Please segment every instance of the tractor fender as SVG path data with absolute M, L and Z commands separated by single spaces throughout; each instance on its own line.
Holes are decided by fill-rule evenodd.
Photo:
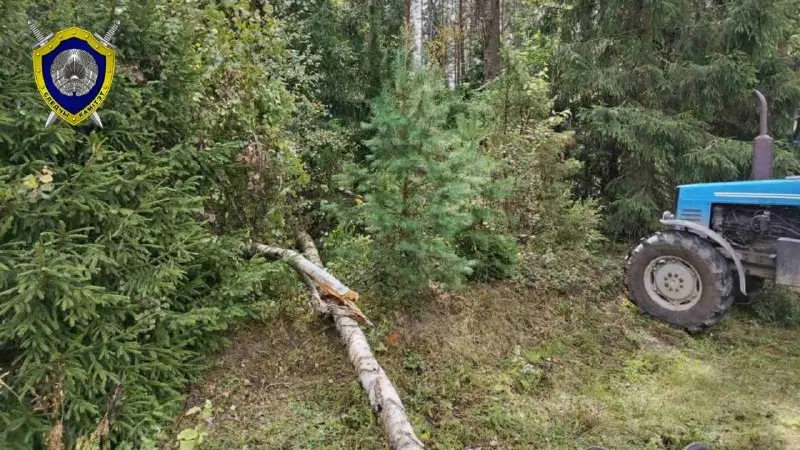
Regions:
M 682 227 L 695 232 L 705 238 L 710 239 L 722 247 L 729 255 L 734 262 L 738 275 L 739 283 L 739 287 L 742 294 L 746 295 L 745 276 L 745 272 L 739 255 L 721 235 L 705 226 L 694 222 L 683 220 L 671 219 L 665 214 L 664 218 L 660 219 L 660 223 L 664 225 L 671 226 Z

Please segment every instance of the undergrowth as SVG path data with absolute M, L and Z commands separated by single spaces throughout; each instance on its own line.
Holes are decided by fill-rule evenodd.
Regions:
M 610 449 L 680 449 L 691 441 L 703 441 L 715 448 L 738 450 L 790 448 L 800 441 L 800 344 L 790 324 L 758 316 L 750 308 L 739 308 L 707 334 L 693 336 L 641 315 L 620 291 L 622 252 L 609 249 L 602 269 L 581 274 L 563 271 L 568 262 L 553 263 L 550 278 L 564 277 L 560 285 L 526 285 L 508 281 L 470 287 L 468 291 L 440 292 L 425 302 L 416 316 L 382 308 L 367 295 L 362 306 L 377 325 L 366 330 L 374 353 L 398 389 L 419 437 L 432 449 L 472 448 L 543 449 L 583 448 L 599 443 Z M 302 448 L 381 449 L 386 444 L 332 325 L 304 315 L 268 328 L 255 322 L 236 338 L 237 345 L 222 354 L 202 384 L 192 392 L 187 408 L 210 400 L 217 408 L 202 448 Z M 175 433 L 197 422 L 191 417 L 183 417 L 175 424 Z M 557 254 L 569 261 L 574 258 L 565 251 Z M 326 256 L 334 265 L 335 253 Z
M 800 328 L 800 291 L 789 287 L 781 286 L 768 282 L 762 291 L 755 294 L 743 305 L 743 309 L 749 312 L 759 321 L 784 327 L 795 328 Z

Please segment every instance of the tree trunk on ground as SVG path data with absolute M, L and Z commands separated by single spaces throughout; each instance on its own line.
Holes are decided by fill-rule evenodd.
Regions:
M 309 303 L 311 307 L 321 314 L 327 314 L 335 316 L 341 315 L 356 318 L 371 326 L 372 324 L 354 303 L 358 298 L 358 294 L 348 288 L 322 268 L 310 261 L 302 255 L 295 251 L 262 244 L 257 244 L 252 247 L 262 254 L 285 260 L 293 265 L 303 277 L 311 290 Z M 341 305 L 325 301 L 317 288 L 318 285 L 327 296 L 336 298 Z
M 357 373 L 362 386 L 368 395 L 371 407 L 379 416 L 383 431 L 392 450 L 414 450 L 423 449 L 424 445 L 416 436 L 398 394 L 388 377 L 375 358 L 365 336 L 358 323 L 351 317 L 354 315 L 368 321 L 359 310 L 356 315 L 352 313 L 352 308 L 358 309 L 351 302 L 358 298 L 358 294 L 348 288 L 325 270 L 313 239 L 306 233 L 302 232 L 296 236 L 305 256 L 291 250 L 265 245 L 255 245 L 256 249 L 263 254 L 283 259 L 292 264 L 304 277 L 309 284 L 311 302 L 318 311 L 331 314 L 341 338 L 347 347 L 349 358 Z M 321 288 L 323 292 L 344 302 L 347 308 L 326 304 L 316 286 Z M 328 310 L 331 306 L 349 311 Z
M 489 81 L 499 75 L 501 69 L 500 52 L 500 5 L 499 0 L 481 0 L 483 4 L 484 40 L 484 77 L 485 81 Z
M 403 450 L 423 449 L 423 445 L 414 432 L 398 394 L 382 368 L 373 355 L 365 336 L 358 323 L 349 317 L 340 315 L 335 315 L 334 319 L 336 327 L 343 341 L 347 346 L 350 360 L 357 372 L 362 385 L 367 393 L 373 410 L 379 414 L 382 427 L 392 449 Z M 318 266 L 324 267 L 312 238 L 306 233 L 298 233 L 298 240 L 307 258 Z

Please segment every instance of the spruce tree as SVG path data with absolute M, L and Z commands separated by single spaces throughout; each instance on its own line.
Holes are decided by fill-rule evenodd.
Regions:
M 0 260 L 0 441 L 3 448 L 42 448 L 45 440 L 60 440 L 67 449 L 96 430 L 112 448 L 147 448 L 148 439 L 179 410 L 185 384 L 199 373 L 202 352 L 219 343 L 217 332 L 253 312 L 252 305 L 265 289 L 263 262 L 242 260 L 236 240 L 213 235 L 207 225 L 197 219 L 206 211 L 205 193 L 225 191 L 215 182 L 223 177 L 242 143 L 222 140 L 230 122 L 212 120 L 197 93 L 218 94 L 221 81 L 206 78 L 210 57 L 203 45 L 209 34 L 196 32 L 196 19 L 205 13 L 184 2 L 127 2 L 121 17 L 123 25 L 117 38 L 118 68 L 111 93 L 99 112 L 106 127 L 99 129 L 88 123 L 74 127 L 59 122 L 45 130 L 43 125 L 49 111 L 34 88 L 29 48 L 34 41 L 25 23 L 30 12 L 44 30 L 51 31 L 75 25 L 103 34 L 114 16 L 112 9 L 76 0 L 53 2 L 33 9 L 29 1 L 13 0 L 0 3 L 0 86 Z M 285 119 L 276 109 L 292 109 L 286 96 L 260 115 L 257 125 Z M 261 86 L 275 87 L 256 75 L 250 100 L 266 97 L 281 99 Z
M 652 2 L 577 0 L 544 20 L 553 29 L 560 30 L 560 44 L 553 59 L 553 89 L 558 94 L 558 109 L 573 108 L 581 146 L 573 153 L 585 163 L 581 191 L 584 196 L 601 196 L 607 203 L 607 230 L 616 236 L 640 236 L 656 225 L 661 211 L 670 207 L 676 183 L 746 179 L 749 175 L 751 139 L 757 132 L 757 104 L 752 89 L 759 87 L 769 100 L 771 131 L 780 140 L 788 135 L 795 110 L 800 106 L 800 86 L 794 71 L 797 59 L 793 36 L 797 29 L 797 0 L 734 0 L 726 2 L 675 0 Z M 776 155 L 776 177 L 799 170 L 798 159 L 781 145 Z

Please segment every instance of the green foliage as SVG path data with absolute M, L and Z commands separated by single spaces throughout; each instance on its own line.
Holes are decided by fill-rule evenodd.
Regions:
M 752 313 L 761 321 L 774 324 L 788 328 L 795 328 L 800 327 L 800 294 L 795 289 L 783 286 L 776 285 L 772 283 L 767 283 L 762 291 L 756 294 L 750 299 L 746 307 Z
M 482 128 L 480 122 L 464 114 L 450 115 L 454 102 L 453 94 L 441 83 L 441 74 L 433 70 L 409 71 L 408 65 L 409 54 L 402 52 L 396 57 L 394 78 L 373 105 L 372 119 L 366 127 L 374 136 L 365 143 L 371 151 L 365 168 L 350 164 L 344 182 L 356 185 L 358 192 L 364 194 L 365 202 L 353 210 L 374 240 L 374 269 L 382 289 L 404 299 L 416 294 L 430 282 L 441 283 L 450 289 L 459 286 L 470 272 L 474 263 L 457 254 L 454 247 L 454 238 L 476 222 L 474 203 L 480 203 L 491 182 L 492 162 L 478 151 L 478 140 L 474 138 Z
M 186 412 L 186 416 L 192 416 L 200 414 L 199 419 L 197 424 L 191 428 L 186 428 L 177 435 L 177 439 L 179 443 L 179 450 L 194 450 L 200 448 L 207 436 L 206 424 L 212 420 L 213 410 L 211 401 L 207 399 L 202 409 L 197 406 L 190 409 Z
M 797 0 L 763 2 L 756 0 L 735 0 L 722 4 L 682 0 L 672 0 L 632 5 L 622 1 L 596 2 L 592 0 L 574 0 L 565 9 L 550 13 L 546 21 L 550 30 L 562 39 L 553 57 L 553 89 L 558 95 L 557 107 L 574 109 L 578 114 L 572 125 L 578 130 L 580 145 L 571 153 L 585 164 L 578 191 L 585 197 L 601 197 L 607 206 L 605 229 L 615 237 L 640 237 L 656 226 L 660 211 L 670 208 L 675 185 L 688 182 L 741 180 L 750 177 L 750 143 L 757 130 L 756 100 L 751 89 L 759 87 L 769 101 L 771 133 L 782 140 L 788 134 L 794 113 L 800 103 L 800 83 L 796 76 Z M 798 168 L 798 156 L 781 150 L 778 170 Z
M 283 279 L 263 281 L 265 271 L 275 273 L 274 264 L 242 260 L 235 236 L 217 237 L 197 218 L 208 211 L 204 193 L 226 192 L 216 181 L 227 177 L 230 162 L 243 146 L 233 140 L 251 133 L 273 142 L 292 110 L 291 97 L 265 70 L 252 71 L 269 57 L 281 60 L 280 52 L 264 53 L 261 59 L 250 59 L 255 47 L 280 48 L 279 36 L 253 31 L 264 22 L 228 22 L 222 17 L 182 2 L 127 2 L 121 13 L 122 27 L 116 39 L 119 65 L 110 96 L 100 112 L 106 128 L 98 130 L 89 123 L 73 128 L 59 122 L 43 130 L 48 111 L 32 84 L 29 48 L 33 39 L 25 25 L 27 1 L 17 0 L 0 4 L 0 55 L 4 62 L 0 67 L 0 256 L 0 373 L 9 389 L 0 389 L 0 441 L 13 448 L 42 448 L 46 431 L 62 429 L 66 449 L 98 428 L 104 415 L 109 421 L 108 438 L 113 448 L 136 448 L 181 406 L 182 388 L 199 373 L 201 353 L 220 344 L 218 333 L 235 321 L 253 314 L 261 293 L 280 290 Z M 109 26 L 112 10 L 102 5 L 71 1 L 48 2 L 30 10 L 42 29 L 53 30 L 76 25 L 101 33 Z M 213 63 L 215 46 L 223 45 L 230 56 L 231 71 Z M 240 74 L 233 97 L 223 92 L 232 72 Z M 203 28 L 226 23 L 235 32 Z M 115 402 L 107 402 L 118 386 L 123 396 Z M 283 160 L 280 171 L 295 169 Z M 277 190 L 271 190 L 266 201 L 273 202 Z M 231 11 L 243 12 L 228 2 Z
M 333 116 L 348 123 L 356 124 L 369 118 L 370 101 L 379 94 L 385 80 L 391 77 L 390 57 L 399 45 L 404 10 L 402 2 L 380 2 L 360 0 L 339 1 L 335 0 L 286 0 L 279 2 L 272 2 L 276 15 L 293 26 L 288 35 L 292 48 L 310 62 L 318 79 L 315 84 L 317 98 L 328 107 Z
M 402 3 L 394 2 L 319 0 L 288 0 L 284 1 L 262 2 L 263 8 L 274 11 L 274 16 L 286 25 L 281 31 L 290 48 L 291 62 L 303 70 L 302 76 L 295 77 L 288 83 L 297 97 L 297 112 L 290 128 L 293 147 L 301 159 L 312 181 L 302 187 L 297 208 L 298 216 L 296 226 L 306 229 L 315 236 L 337 227 L 335 214 L 323 208 L 325 204 L 347 202 L 349 195 L 337 189 L 331 176 L 342 172 L 345 163 L 362 161 L 367 149 L 363 143 L 369 132 L 360 128 L 360 123 L 369 119 L 371 99 L 378 95 L 385 79 L 391 78 L 390 55 L 400 41 L 403 9 Z
M 512 180 L 508 195 L 502 203 L 509 231 L 524 240 L 520 250 L 520 271 L 517 275 L 525 282 L 544 289 L 572 290 L 592 284 L 594 273 L 590 270 L 598 261 L 593 254 L 603 240 L 599 232 L 600 215 L 596 203 L 590 200 L 578 201 L 574 199 L 575 184 L 572 180 L 583 168 L 579 161 L 564 156 L 565 149 L 574 142 L 573 133 L 553 131 L 569 117 L 568 111 L 551 117 L 552 101 L 548 96 L 549 86 L 542 73 L 530 71 L 540 67 L 541 53 L 548 51 L 533 44 L 518 51 L 509 49 L 506 53 L 505 73 L 493 82 L 485 99 L 483 114 L 488 118 L 496 118 L 487 142 L 487 152 L 503 162 L 502 171 L 494 176 Z
M 206 206 L 213 214 L 217 231 L 243 230 L 261 240 L 280 241 L 285 239 L 283 232 L 301 205 L 300 194 L 310 181 L 296 148 L 300 140 L 294 131 L 297 122 L 305 123 L 306 116 L 319 114 L 305 95 L 316 79 L 305 70 L 311 63 L 293 53 L 287 46 L 286 32 L 292 25 L 275 20 L 268 9 L 254 8 L 249 0 L 237 0 L 226 2 L 200 2 L 198 6 L 182 5 L 183 20 L 193 24 L 192 34 L 187 36 L 198 61 L 196 68 L 201 73 L 200 86 L 192 92 L 197 131 L 195 137 L 198 147 L 203 148 L 217 142 L 235 140 L 247 143 L 236 156 L 235 161 L 224 173 L 209 174 L 216 183 L 206 193 L 211 197 Z
M 326 267 L 330 272 L 335 274 L 343 280 L 347 280 L 348 285 L 358 291 L 367 291 L 374 280 L 372 273 L 373 251 L 373 241 L 370 236 L 360 235 L 341 227 L 335 229 L 323 238 L 321 251 Z
M 478 229 L 470 229 L 458 234 L 456 241 L 458 254 L 474 262 L 474 266 L 470 275 L 470 279 L 481 282 L 511 278 L 515 273 L 517 261 L 517 243 L 513 238 L 496 232 Z
M 313 235 L 317 236 L 336 227 L 336 217 L 322 206 L 348 200 L 350 196 L 338 188 L 334 177 L 343 171 L 345 164 L 353 162 L 353 144 L 354 134 L 353 130 L 334 121 L 324 124 L 310 124 L 304 127 L 305 133 L 298 133 L 296 140 L 300 149 L 300 155 L 304 163 L 304 168 L 313 182 L 300 192 L 304 199 L 301 211 L 304 222 L 299 225 Z
M 550 114 L 553 104 L 548 95 L 549 86 L 543 76 L 529 71 L 530 53 L 509 51 L 506 57 L 506 72 L 492 86 L 487 115 L 503 118 L 497 121 L 489 142 L 490 152 L 502 158 L 506 175 L 514 181 L 511 192 L 504 205 L 512 227 L 516 232 L 532 235 L 543 242 L 567 247 L 577 245 L 590 247 L 601 239 L 597 232 L 598 212 L 593 202 L 574 201 L 573 196 L 574 188 L 573 177 L 584 168 L 579 161 L 565 156 L 566 149 L 575 142 L 572 133 L 553 131 L 569 117 L 569 110 L 554 116 Z

